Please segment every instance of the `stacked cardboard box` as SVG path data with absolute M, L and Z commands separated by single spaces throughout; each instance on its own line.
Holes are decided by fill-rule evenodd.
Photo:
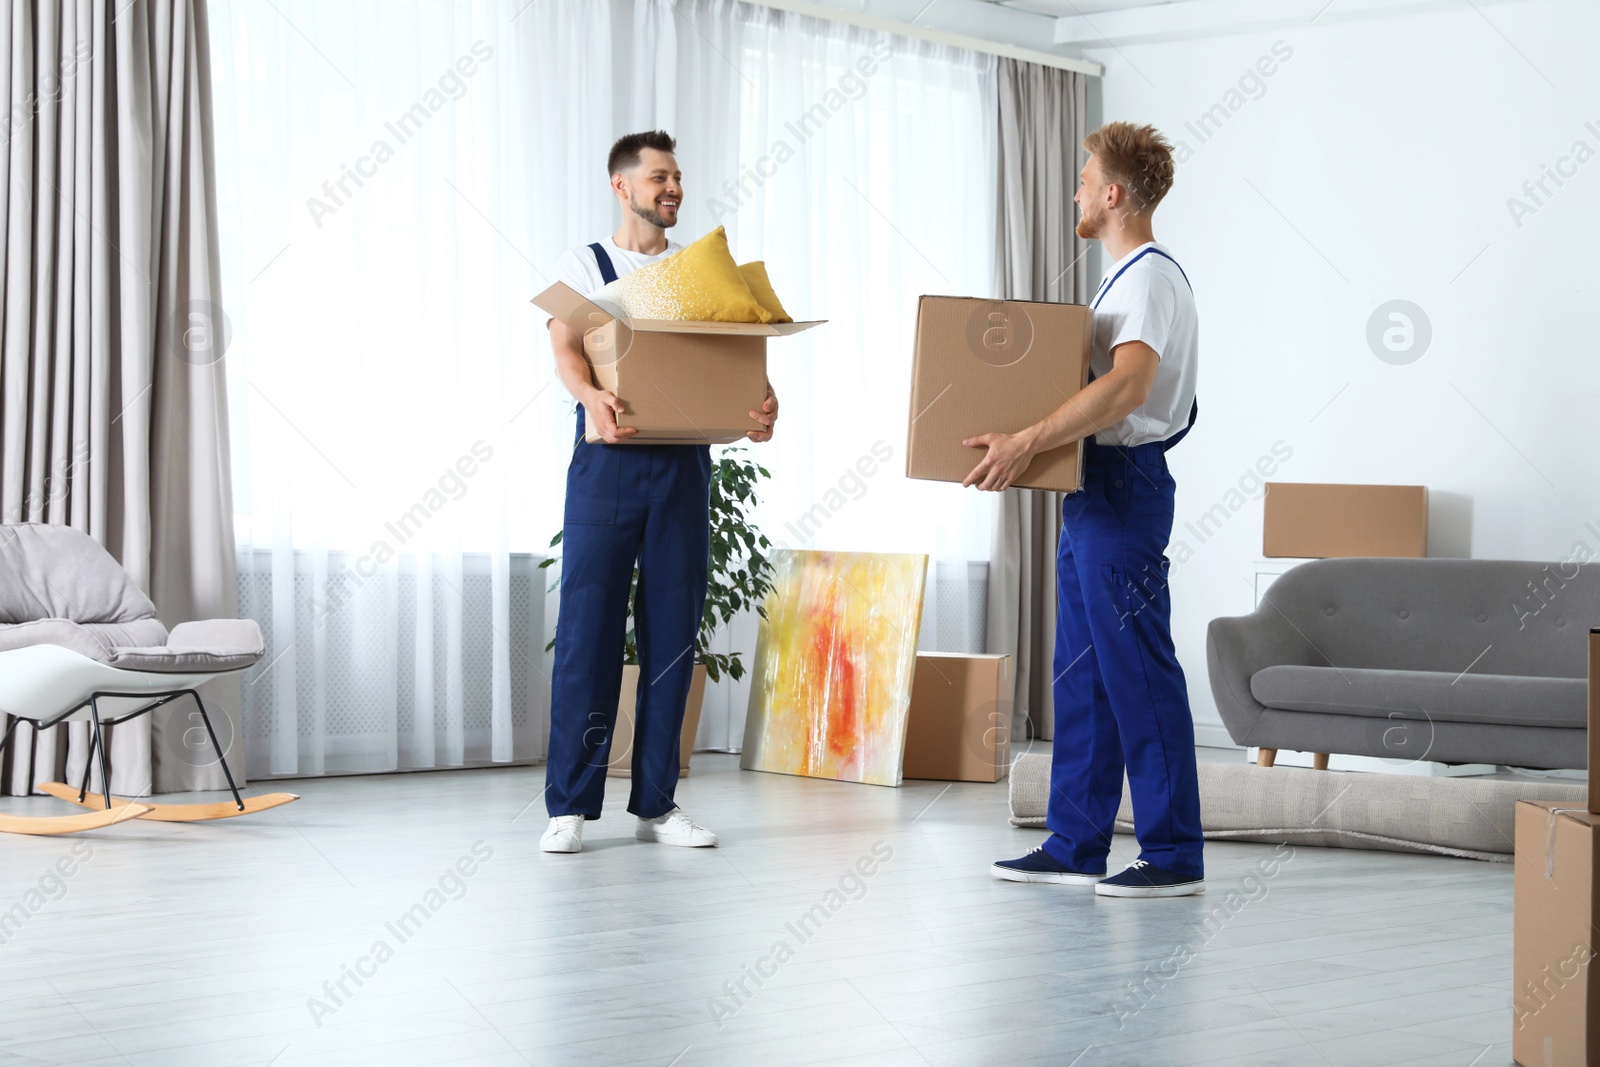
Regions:
M 955 781 L 996 782 L 1009 772 L 1012 695 L 1011 656 L 917 653 L 903 756 L 903 777 Z
M 1513 1026 L 1513 1056 L 1521 1067 L 1585 1067 L 1600 1062 L 1600 987 L 1591 968 L 1597 935 L 1600 849 L 1600 788 L 1594 773 L 1600 758 L 1600 630 L 1590 630 L 1588 757 L 1590 773 L 1586 811 L 1548 802 L 1519 801 L 1516 810 Z
M 1423 557 L 1427 556 L 1428 505 L 1426 486 L 1360 485 L 1268 482 L 1265 487 L 1263 553 L 1267 557 L 1318 558 L 1368 557 Z

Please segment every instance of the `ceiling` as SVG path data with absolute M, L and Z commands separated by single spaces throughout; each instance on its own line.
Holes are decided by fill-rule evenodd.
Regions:
M 985 0 L 983 1 L 1016 10 L 1053 16 L 1092 15 L 1109 11 L 1118 11 L 1131 8 L 1150 7 L 1171 3 L 1202 3 L 1208 0 Z

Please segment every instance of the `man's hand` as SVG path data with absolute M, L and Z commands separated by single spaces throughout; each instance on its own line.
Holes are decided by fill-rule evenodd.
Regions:
M 756 442 L 763 442 L 771 440 L 773 433 L 773 429 L 778 413 L 778 402 L 769 383 L 766 398 L 760 411 L 749 411 L 749 417 L 767 428 L 757 431 L 750 431 L 747 435 L 749 440 Z
M 974 486 L 985 491 L 1002 491 L 1010 487 L 1027 469 L 1036 453 L 1035 436 L 1031 428 L 1016 434 L 989 433 L 966 439 L 961 443 L 968 447 L 983 447 L 987 449 L 986 455 L 962 482 L 964 487 Z
M 637 429 L 632 427 L 618 427 L 615 416 L 625 412 L 625 406 L 615 394 L 607 390 L 594 389 L 584 403 L 587 427 L 607 443 L 619 443 L 637 434 Z

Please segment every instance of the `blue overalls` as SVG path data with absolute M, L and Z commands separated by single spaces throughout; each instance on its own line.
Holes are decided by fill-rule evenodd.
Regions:
M 1053 688 L 1055 730 L 1047 827 L 1054 832 L 1044 846 L 1049 855 L 1072 870 L 1091 874 L 1105 870 L 1126 768 L 1141 859 L 1176 875 L 1203 877 L 1202 839 L 1193 726 L 1184 673 L 1177 660 L 1170 628 L 1169 561 L 1165 554 L 1173 525 L 1175 483 L 1168 471 L 1165 453 L 1185 436 L 1197 417 L 1197 400 L 1185 428 L 1167 440 L 1129 447 L 1100 445 L 1086 437 L 1083 488 L 1063 498 L 1057 569 L 1058 599 Z M 1097 307 L 1121 275 L 1120 270 L 1092 304 Z
M 680 738 L 706 592 L 709 551 L 710 447 L 690 445 L 618 445 L 585 442 L 585 414 L 580 405 L 566 488 L 559 606 L 551 700 L 551 727 L 545 797 L 550 816 L 580 814 L 591 820 L 601 817 L 606 772 L 620 696 L 630 587 L 638 567 L 634 614 L 640 672 L 631 768 L 630 812 L 648 820 L 672 811 L 679 772 Z M 616 279 L 615 269 L 600 243 L 591 245 L 606 283 Z

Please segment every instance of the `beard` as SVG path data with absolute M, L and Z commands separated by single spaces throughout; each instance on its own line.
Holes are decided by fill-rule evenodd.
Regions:
M 629 205 L 632 211 L 638 216 L 652 225 L 664 230 L 675 224 L 675 215 L 673 221 L 669 221 L 651 204 L 642 204 L 630 195 Z
M 1078 237 L 1085 240 L 1093 240 L 1098 238 L 1103 230 L 1105 220 L 1103 214 L 1087 211 L 1083 211 L 1074 231 Z

